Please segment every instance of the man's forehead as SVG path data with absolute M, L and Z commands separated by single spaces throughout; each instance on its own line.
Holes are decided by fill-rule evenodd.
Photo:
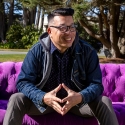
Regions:
M 68 16 L 56 15 L 58 16 L 54 16 L 54 20 L 56 20 L 66 18 L 74 18 L 72 16 Z
M 53 20 L 53 23 L 60 25 L 64 25 L 70 23 L 68 24 L 73 24 L 74 23 L 73 18 L 72 16 L 55 16 Z

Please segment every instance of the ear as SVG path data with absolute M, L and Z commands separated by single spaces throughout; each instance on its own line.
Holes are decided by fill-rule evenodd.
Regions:
M 48 34 L 51 34 L 51 28 L 49 26 L 47 29 Z

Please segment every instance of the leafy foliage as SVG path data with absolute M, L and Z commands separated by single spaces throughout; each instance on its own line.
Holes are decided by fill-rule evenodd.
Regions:
M 17 49 L 15 48 L 22 49 L 28 49 L 34 44 L 37 42 L 39 37 L 42 32 L 40 29 L 40 31 L 35 28 L 34 25 L 30 26 L 23 27 L 22 25 L 15 23 L 13 26 L 12 24 L 8 32 L 7 33 L 6 37 L 7 41 L 8 42 L 4 44 L 5 47 L 3 48 L 8 48 Z
M 72 4 L 72 8 L 73 7 L 75 11 L 74 16 L 75 21 L 80 19 L 83 18 L 84 14 L 86 15 L 89 11 L 88 8 L 90 8 L 90 3 L 86 1 L 84 1 L 80 4 L 75 4 L 77 3 Z
M 75 23 L 77 23 L 78 28 L 77 26 L 77 28 L 81 38 L 90 44 L 95 48 L 98 53 L 102 47 L 102 43 L 98 40 L 90 36 L 85 30 L 78 22 L 78 20 L 82 19 L 83 21 L 84 19 L 84 22 L 88 23 L 87 21 L 87 16 L 88 18 L 91 14 L 89 9 L 91 6 L 90 2 L 87 1 L 83 1 L 79 4 L 80 3 L 76 4 L 77 3 L 72 4 L 72 8 L 73 7 L 75 11 L 74 15 Z M 97 25 L 95 24 L 93 24 L 89 23 L 88 25 L 90 26 L 88 27 L 93 27 L 93 30 L 96 34 L 98 31 L 99 30 Z
M 103 44 L 105 48 L 109 50 L 110 54 L 112 55 L 111 58 L 125 58 L 125 36 L 125 5 L 125 0 L 114 0 L 116 1 L 108 0 L 82 0 L 80 4 L 77 0 L 73 3 L 70 2 L 72 7 L 75 9 L 75 21 L 78 21 L 80 24 L 89 35 L 98 41 L 99 41 Z M 97 28 L 99 30 L 96 30 L 96 26 Z M 75 0 L 71 0 L 69 1 L 73 1 Z
M 77 29 L 79 33 L 81 39 L 82 39 L 87 42 L 94 48 L 96 48 L 94 49 L 98 52 L 100 52 L 100 51 L 102 47 L 102 43 L 98 40 L 94 38 L 89 35 L 88 34 L 82 27 L 82 25 L 81 27 L 79 23 L 77 23 Z M 95 29 L 96 32 L 98 30 L 96 26 Z

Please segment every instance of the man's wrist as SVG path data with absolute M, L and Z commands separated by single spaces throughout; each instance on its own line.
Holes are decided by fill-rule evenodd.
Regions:
M 78 107 L 82 107 L 80 106 L 84 104 L 84 97 L 83 96 L 79 91 L 80 97 L 81 95 L 81 99 L 80 103 L 77 104 Z
M 42 99 L 42 106 L 47 106 L 44 101 L 45 93 Z

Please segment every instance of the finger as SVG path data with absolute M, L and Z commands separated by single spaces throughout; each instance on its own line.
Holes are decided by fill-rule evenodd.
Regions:
M 63 116 L 64 115 L 70 110 L 70 104 L 65 104 L 62 109 Z
M 59 86 L 56 87 L 53 91 L 56 93 L 61 89 L 62 85 L 60 83 Z
M 62 87 L 68 92 L 70 90 L 63 82 Z
M 54 98 L 53 96 L 53 99 L 54 101 L 62 103 L 62 100 L 59 98 L 55 96 Z
M 63 111 L 61 115 L 63 116 L 69 111 L 67 110 L 65 111 Z
M 62 114 L 62 108 L 57 102 L 53 102 L 52 108 L 60 114 Z
M 58 102 L 54 101 L 53 100 L 52 107 L 55 109 L 62 110 L 62 108 Z
M 63 98 L 61 101 L 61 103 L 67 102 L 69 99 L 68 95 L 67 97 Z
M 64 111 L 70 109 L 70 103 L 67 101 L 65 105 L 62 107 L 62 111 Z

